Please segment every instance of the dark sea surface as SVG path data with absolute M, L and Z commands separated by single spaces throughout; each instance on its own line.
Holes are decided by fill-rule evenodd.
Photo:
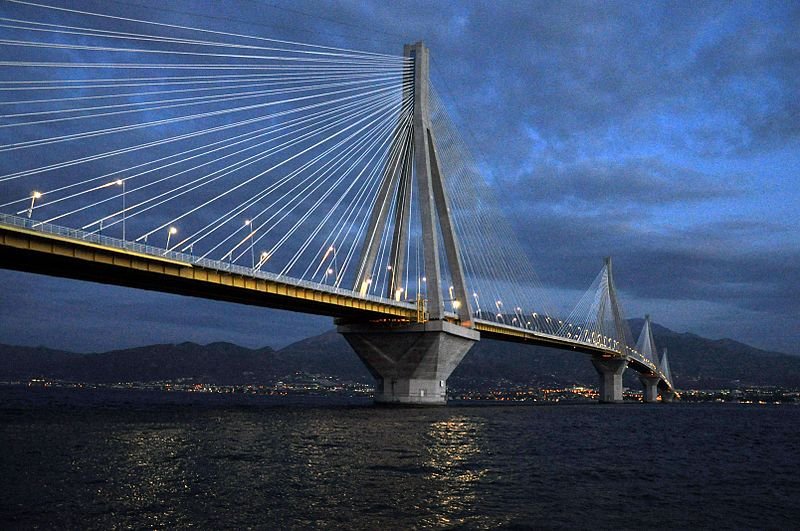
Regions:
M 0 388 L 0 528 L 284 528 L 408 529 L 413 528 L 776 528 L 800 527 L 800 407 L 795 405 L 678 404 L 464 406 L 410 409 L 376 408 L 363 399 L 269 397 L 158 392 Z

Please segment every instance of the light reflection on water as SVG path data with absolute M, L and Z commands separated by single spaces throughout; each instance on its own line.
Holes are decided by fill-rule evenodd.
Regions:
M 110 441 L 109 448 L 118 452 L 121 460 L 120 466 L 111 473 L 120 475 L 113 480 L 121 486 L 118 494 L 125 507 L 125 512 L 146 514 L 147 521 L 143 522 L 146 526 L 163 527 L 172 522 L 186 522 L 189 516 L 181 513 L 181 505 L 173 505 L 172 501 L 188 493 L 197 481 L 197 475 L 182 460 L 182 456 L 186 456 L 189 443 L 185 429 L 179 428 L 123 432 Z M 113 493 L 105 503 L 114 504 Z
M 432 523 L 437 526 L 464 525 L 467 519 L 458 515 L 466 515 L 475 504 L 479 491 L 477 483 L 489 473 L 488 469 L 481 465 L 481 446 L 484 442 L 482 432 L 485 425 L 484 420 L 463 416 L 453 417 L 431 423 L 427 436 L 426 455 L 425 465 L 431 470 L 425 477 L 435 484 L 435 504 L 441 508 L 434 516 Z M 472 525 L 479 524 L 473 520 Z
M 598 526 L 629 528 L 642 524 L 678 528 L 713 527 L 721 522 L 729 527 L 794 527 L 800 516 L 796 500 L 800 495 L 793 449 L 800 432 L 800 407 L 757 408 L 715 406 L 453 407 L 438 409 L 383 409 L 361 405 L 337 407 L 264 401 L 243 405 L 196 402 L 185 404 L 140 403 L 138 394 L 114 404 L 105 396 L 78 405 L 68 397 L 55 402 L 21 401 L 0 391 L 0 528 L 60 527 L 73 528 L 335 528 L 364 529 L 540 527 L 585 528 Z M 740 485 L 748 485 L 748 498 L 741 497 Z

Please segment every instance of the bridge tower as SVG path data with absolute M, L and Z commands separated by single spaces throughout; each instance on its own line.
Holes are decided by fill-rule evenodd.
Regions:
M 362 253 L 356 287 L 362 294 L 367 292 L 379 245 L 388 217 L 389 195 L 393 189 L 397 195 L 393 237 L 391 244 L 391 279 L 386 296 L 401 299 L 400 279 L 404 277 L 405 257 L 411 196 L 411 179 L 415 179 L 421 220 L 426 288 L 423 317 L 416 323 L 384 321 L 378 322 L 354 322 L 338 321 L 338 329 L 378 381 L 374 400 L 379 403 L 437 405 L 446 404 L 446 380 L 481 335 L 471 327 L 471 300 L 467 295 L 462 263 L 445 184 L 436 150 L 436 143 L 431 125 L 429 98 L 429 51 L 422 42 L 404 46 L 404 54 L 413 63 L 413 85 L 404 91 L 404 98 L 414 98 L 411 131 L 398 128 L 395 133 L 396 143 L 410 133 L 414 159 L 400 155 L 388 161 L 370 219 Z M 441 283 L 440 232 L 453 287 L 454 307 L 458 319 L 447 319 Z
M 669 381 L 669 385 L 664 385 L 660 390 L 660 394 L 663 402 L 668 403 L 673 401 L 676 395 L 675 391 L 672 387 L 672 378 L 667 355 L 668 353 L 667 348 L 664 348 L 660 363 L 662 373 Z
M 608 354 L 592 357 L 592 363 L 600 378 L 599 387 L 599 402 L 604 403 L 613 403 L 622 402 L 623 396 L 622 376 L 627 366 L 627 354 L 624 350 L 630 342 L 626 328 L 623 315 L 618 302 L 615 286 L 613 280 L 611 257 L 605 257 L 604 273 L 606 277 L 604 285 L 608 291 L 609 308 L 614 325 L 616 335 L 621 344 L 622 351 L 616 356 Z M 599 316 L 597 320 L 603 320 Z
M 655 364 L 658 364 L 657 351 L 652 331 L 652 325 L 649 313 L 645 317 L 645 321 L 636 347 L 637 351 Z M 639 379 L 643 387 L 643 401 L 647 403 L 653 403 L 657 401 L 658 395 L 658 385 L 661 379 L 659 375 L 654 371 L 649 373 L 640 373 Z

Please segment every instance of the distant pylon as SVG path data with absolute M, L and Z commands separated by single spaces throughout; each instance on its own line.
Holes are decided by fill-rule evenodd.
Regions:
M 657 350 L 652 331 L 652 325 L 650 315 L 647 314 L 636 345 L 636 350 L 649 361 L 653 363 L 654 366 L 658 367 L 658 357 Z
M 672 387 L 672 380 L 671 373 L 668 360 L 668 353 L 667 348 L 663 348 L 662 356 L 659 364 L 661 372 L 667 381 L 667 382 Z

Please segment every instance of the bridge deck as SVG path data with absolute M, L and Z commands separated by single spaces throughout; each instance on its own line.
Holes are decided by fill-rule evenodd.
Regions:
M 353 291 L 300 280 L 217 261 L 57 226 L 0 214 L 0 267 L 15 270 L 232 302 L 356 320 L 390 319 L 414 322 L 419 318 L 416 304 L 372 296 L 365 296 Z M 600 344 L 589 344 L 560 336 L 475 318 L 471 324 L 484 338 L 538 345 L 603 357 L 621 357 L 620 353 Z M 658 370 L 633 356 L 628 356 L 628 365 L 638 372 L 654 374 Z M 448 320 L 457 320 L 455 314 L 447 314 Z
M 0 267 L 10 269 L 137 288 L 295 311 L 320 315 L 365 318 L 393 318 L 416 320 L 417 312 L 415 304 L 374 297 L 365 297 L 348 290 L 302 281 L 213 260 L 201 259 L 185 254 L 50 225 L 39 224 L 5 215 L 0 221 Z
M 621 357 L 620 353 L 601 344 L 593 344 L 572 340 L 564 337 L 535 330 L 526 329 L 497 322 L 475 319 L 473 323 L 474 328 L 481 332 L 482 338 L 493 339 L 504 341 L 509 341 L 573 351 L 600 357 Z M 628 356 L 628 365 L 638 372 L 646 374 L 658 374 L 663 377 L 655 366 L 648 364 L 645 360 L 641 360 L 634 356 Z

